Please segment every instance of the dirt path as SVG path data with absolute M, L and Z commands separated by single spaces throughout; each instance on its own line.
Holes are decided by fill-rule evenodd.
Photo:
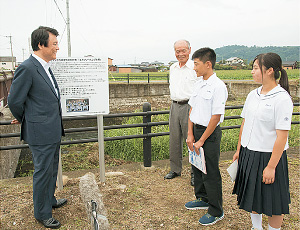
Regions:
M 206 212 L 202 210 L 191 211 L 184 208 L 184 204 L 188 201 L 194 199 L 193 187 L 190 186 L 190 167 L 185 158 L 185 164 L 182 176 L 171 180 L 163 180 L 163 176 L 168 172 L 168 161 L 153 162 L 154 167 L 145 169 L 138 163 L 111 168 L 107 167 L 106 171 L 122 171 L 125 175 L 114 177 L 108 177 L 105 184 L 99 183 L 99 188 L 103 196 L 103 200 L 108 213 L 108 217 L 111 229 L 199 229 L 203 228 L 198 223 L 199 218 Z M 18 178 L 0 181 L 1 222 L 0 229 L 44 229 L 33 217 L 32 192 L 32 178 Z M 71 179 L 62 191 L 56 192 L 57 197 L 64 197 L 68 198 L 68 204 L 62 208 L 54 211 L 53 216 L 60 220 L 62 224 L 61 229 L 89 229 L 84 206 L 81 201 L 78 185 L 79 181 L 78 177 L 84 175 L 87 171 L 75 171 L 77 172 L 63 173 L 68 175 Z M 251 221 L 248 213 L 238 209 L 236 202 L 236 196 L 231 194 L 233 185 L 226 170 L 230 163 L 230 161 L 222 159 L 220 165 L 223 181 L 223 194 L 225 219 L 210 227 L 205 227 L 205 229 L 251 229 Z M 286 215 L 282 229 L 300 229 L 299 220 L 299 149 L 295 147 L 295 151 L 288 154 L 289 158 L 290 188 L 292 203 L 290 206 L 290 215 Z M 263 221 L 264 229 L 267 229 L 267 218 L 263 216 Z M 127 186 L 124 190 L 117 188 L 121 185 Z M 91 170 L 97 175 L 97 170 Z

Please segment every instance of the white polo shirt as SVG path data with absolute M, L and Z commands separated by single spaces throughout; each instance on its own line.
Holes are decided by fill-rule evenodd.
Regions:
M 278 85 L 270 91 L 265 95 L 261 94 L 262 86 L 250 92 L 247 97 L 241 116 L 245 119 L 241 140 L 241 144 L 242 146 L 254 151 L 268 152 L 272 152 L 275 141 L 277 137 L 276 130 L 291 130 L 291 121 L 293 109 L 293 104 L 290 96 L 287 91 Z M 285 151 L 288 147 L 288 140 L 285 145 Z
M 196 73 L 193 68 L 194 68 L 194 64 L 192 60 L 188 60 L 186 64 L 180 68 L 179 63 L 179 62 L 174 63 L 170 68 L 170 86 L 169 84 L 170 94 L 171 100 L 178 101 L 184 101 L 188 100 L 191 96 L 194 89 L 196 83 L 198 79 Z
M 195 124 L 201 125 L 207 127 L 212 115 L 222 114 L 218 125 L 223 122 L 224 118 L 225 109 L 225 105 L 228 95 L 227 89 L 225 83 L 217 77 L 215 73 L 207 79 L 209 80 L 204 80 L 203 77 L 198 77 L 200 78 L 196 85 L 195 90 L 189 101 L 189 103 L 192 109 L 190 116 L 190 120 Z

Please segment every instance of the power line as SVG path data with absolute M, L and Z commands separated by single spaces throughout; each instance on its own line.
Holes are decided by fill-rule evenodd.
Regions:
M 62 12 L 59 7 L 56 1 L 57 0 L 54 0 L 55 3 L 62 17 L 65 22 L 66 25 L 67 23 L 62 13 Z
M 65 32 L 67 26 L 65 25 L 63 32 L 60 37 L 61 37 L 59 43 L 61 43 L 63 36 Z

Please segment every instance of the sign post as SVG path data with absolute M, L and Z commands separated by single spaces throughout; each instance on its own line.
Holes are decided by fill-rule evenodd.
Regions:
M 59 160 L 58 167 L 57 182 L 57 187 L 59 191 L 63 190 L 63 185 L 62 172 L 62 168 L 61 153 L 61 147 L 59 150 Z
M 101 182 L 105 181 L 104 143 L 103 115 L 109 113 L 109 93 L 108 70 L 107 58 L 90 57 L 80 58 L 58 58 L 52 61 L 51 68 L 54 74 L 60 89 L 62 113 L 63 116 L 76 116 L 97 115 L 98 131 L 99 155 L 100 177 Z M 60 171 L 60 178 L 62 176 Z M 61 168 L 61 162 L 59 167 Z
M 103 119 L 103 115 L 97 115 L 98 134 L 98 138 L 99 152 L 99 159 L 100 177 L 100 182 L 105 182 L 105 167 L 104 150 L 104 136 Z

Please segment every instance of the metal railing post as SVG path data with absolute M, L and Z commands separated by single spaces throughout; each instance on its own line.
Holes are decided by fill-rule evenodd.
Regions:
M 167 75 L 167 83 L 169 83 L 169 72 Z
M 144 167 L 151 167 L 151 137 L 148 136 L 143 139 L 143 153 L 144 163 Z M 147 102 L 143 104 L 143 112 L 146 112 L 151 111 L 151 104 Z M 143 134 L 145 134 L 147 135 L 151 133 L 151 126 L 148 125 L 143 128 Z M 148 115 L 143 116 L 143 123 L 147 123 L 151 122 L 151 114 L 146 114 Z
M 150 76 L 148 72 L 148 83 L 150 83 Z
M 127 81 L 129 85 L 129 80 L 130 78 L 128 73 L 127 76 Z

